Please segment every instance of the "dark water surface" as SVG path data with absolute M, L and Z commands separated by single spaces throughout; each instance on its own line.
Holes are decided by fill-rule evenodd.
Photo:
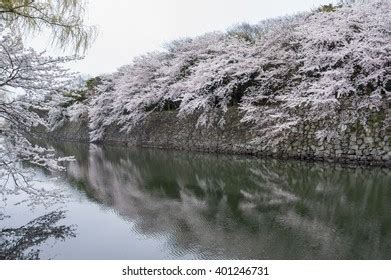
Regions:
M 52 175 L 38 170 L 37 177 L 43 186 L 53 185 L 64 190 L 70 196 L 65 203 L 59 203 L 49 208 L 37 207 L 32 211 L 26 204 L 16 205 L 17 197 L 10 197 L 4 210 L 9 217 L 0 221 L 0 229 L 22 228 L 24 234 L 59 226 L 69 231 L 60 236 L 51 236 L 38 242 L 21 247 L 24 255 L 33 249 L 41 259 L 252 259 L 391 259 L 391 170 L 372 168 L 351 168 L 322 164 L 231 156 L 227 156 L 144 149 L 130 149 L 69 144 L 56 146 L 56 150 L 63 155 L 75 155 L 76 161 L 70 163 L 67 173 L 60 176 L 57 181 L 47 181 Z M 33 220 L 44 216 L 43 220 Z

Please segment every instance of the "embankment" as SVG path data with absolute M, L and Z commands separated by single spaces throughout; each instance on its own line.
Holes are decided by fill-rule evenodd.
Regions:
M 196 127 L 197 116 L 192 116 L 182 119 L 177 118 L 175 111 L 154 112 L 141 124 L 128 133 L 121 131 L 115 126 L 107 128 L 102 143 L 112 145 L 121 145 L 199 151 L 206 152 L 244 154 L 259 156 L 266 156 L 278 158 L 289 158 L 307 160 L 328 161 L 344 163 L 387 166 L 391 166 L 391 133 L 389 128 L 384 126 L 383 118 L 385 114 L 391 114 L 387 108 L 384 112 L 375 114 L 370 118 L 371 122 L 365 129 L 359 124 L 353 124 L 342 131 L 337 132 L 338 136 L 333 139 L 321 139 L 316 138 L 316 131 L 322 130 L 323 122 L 307 122 L 300 125 L 279 143 L 275 145 L 267 145 L 261 141 L 253 142 L 259 135 L 247 124 L 240 122 L 241 117 L 236 109 L 232 108 L 226 114 L 224 127 L 215 126 L 209 127 Z M 77 122 L 65 122 L 63 126 L 50 133 L 49 137 L 55 140 L 89 142 L 88 121 L 83 119 Z

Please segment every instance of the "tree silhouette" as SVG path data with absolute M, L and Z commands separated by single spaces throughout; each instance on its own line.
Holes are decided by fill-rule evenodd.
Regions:
M 0 230 L 0 260 L 11 260 L 15 259 L 30 260 L 35 260 L 39 259 L 40 250 L 31 248 L 46 242 L 50 238 L 58 239 L 62 241 L 68 238 L 75 237 L 75 231 L 74 226 L 56 225 L 59 221 L 65 218 L 65 211 L 54 211 L 35 219 L 25 225 L 18 228 L 4 228 Z

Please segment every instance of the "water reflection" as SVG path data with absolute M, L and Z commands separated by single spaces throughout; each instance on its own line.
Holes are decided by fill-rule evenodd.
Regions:
M 133 231 L 148 238 L 164 240 L 171 259 L 190 255 L 196 258 L 285 259 L 389 259 L 391 255 L 391 170 L 377 169 L 347 168 L 292 161 L 287 162 L 228 156 L 222 156 L 142 149 L 103 148 L 92 146 L 65 145 L 56 148 L 66 155 L 76 155 L 76 161 L 69 165 L 68 180 L 93 201 L 115 210 L 120 216 L 134 224 Z
M 75 228 L 71 226 L 59 225 L 55 225 L 61 220 L 65 218 L 65 211 L 53 211 L 31 221 L 25 225 L 15 228 L 4 228 L 0 229 L 0 260 L 11 260 L 15 259 L 20 260 L 36 260 L 40 259 L 40 251 L 39 246 L 41 245 L 51 238 L 64 241 L 68 238 L 75 237 Z

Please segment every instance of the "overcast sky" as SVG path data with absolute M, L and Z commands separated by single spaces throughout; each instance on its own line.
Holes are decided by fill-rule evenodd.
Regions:
M 183 37 L 195 36 L 212 31 L 223 31 L 235 24 L 243 22 L 256 23 L 263 19 L 276 17 L 308 10 L 315 8 L 322 4 L 327 4 L 334 1 L 328 0 L 189 0 L 89 0 L 87 23 L 98 26 L 99 34 L 96 40 L 87 53 L 85 59 L 71 65 L 71 68 L 85 74 L 94 75 L 115 71 L 119 66 L 130 63 L 135 56 L 148 52 L 161 49 L 164 43 Z M 46 40 L 38 38 L 31 44 L 38 49 L 46 48 Z

